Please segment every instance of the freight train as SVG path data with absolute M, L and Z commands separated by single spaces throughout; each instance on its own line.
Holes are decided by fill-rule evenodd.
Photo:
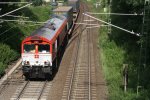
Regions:
M 57 61 L 59 58 L 59 53 L 63 47 L 63 45 L 68 38 L 68 34 L 74 25 L 74 19 L 73 21 L 74 15 L 74 13 L 77 14 L 79 13 L 79 0 L 68 0 L 68 5 L 70 6 L 61 6 L 53 10 L 53 17 L 47 21 L 48 22 L 33 32 L 29 37 L 25 38 L 22 42 L 21 48 L 22 66 L 23 75 L 24 75 L 26 79 L 31 78 L 50 78 L 53 74 L 53 69 L 56 69 L 57 67 Z M 76 16 L 75 16 L 76 18 L 78 17 Z

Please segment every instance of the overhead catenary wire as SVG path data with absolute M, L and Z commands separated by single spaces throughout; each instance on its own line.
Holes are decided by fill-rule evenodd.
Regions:
M 3 23 L 2 19 L 1 21 L 0 19 L 0 24 Z
M 7 15 L 5 16 L 11 17 L 22 18 L 29 19 L 29 17 L 20 16 L 12 15 Z
M 30 2 L 28 2 L 0 2 L 0 4 L 26 4 Z
M 95 22 L 95 20 L 83 20 L 86 22 Z
M 4 42 L 13 37 L 18 34 L 14 34 L 10 36 L 2 41 L 3 42 Z
M 89 17 L 90 17 L 96 20 L 106 24 L 114 27 L 124 31 L 132 34 L 138 36 L 140 36 L 140 33 L 136 33 L 132 31 L 130 31 L 126 29 L 120 27 L 107 22 L 97 18 L 85 13 L 82 14 Z
M 0 18 L 4 17 L 4 16 L 11 16 L 11 17 L 22 17 L 22 18 L 28 18 L 28 17 L 23 17 L 23 16 L 8 15 L 12 13 L 15 12 L 28 6 L 31 5 L 32 3 L 29 3 L 29 2 L 21 2 L 21 3 L 29 3 L 29 4 L 27 4 L 23 6 L 16 9 L 1 15 L 0 15 Z M 11 30 L 12 29 L 17 26 L 14 26 L 4 31 L 4 32 L 0 33 L 0 36 Z M 35 22 L 35 21 L 20 21 L 20 20 L 16 20 L 17 22 L 32 22 L 32 23 L 45 23 L 45 22 Z M 15 21 L 15 20 L 3 20 L 3 19 L 0 20 L 1 23 L 3 23 L 4 21 L 9 22 L 9 21 Z M 7 2 L 7 3 L 18 3 L 19 4 L 20 2 Z M 3 42 L 9 39 L 9 38 L 11 38 L 12 36 L 9 37 L 5 39 Z M 1 3 L 1 2 L 0 2 Z M 4 3 L 4 2 L 3 3 Z M 6 3 L 6 2 L 5 2 Z M 39 24 L 40 25 L 40 24 Z M 14 35 L 13 35 L 14 36 Z
M 112 23 L 111 20 L 111 14 L 110 14 L 112 11 L 111 12 L 112 0 L 110 0 L 109 4 L 108 5 L 108 11 L 109 15 L 108 13 L 107 18 L 108 23 Z M 108 27 L 108 34 L 112 34 L 111 33 L 112 30 L 110 25 L 108 25 L 107 29 Z
M 14 27 L 11 27 L 8 29 L 1 33 L 0 32 L 0 36 L 6 33 L 12 29 L 16 27 L 17 26 L 12 26 Z M 38 23 L 40 24 L 28 25 L 23 27 L 31 26 L 35 26 L 38 25 L 36 26 L 41 25 L 44 23 Z M 1 29 L 1 25 L 0 27 Z M 30 22 L 31 22 L 31 21 L 30 20 Z M 6 26 L 6 25 L 5 24 L 5 26 Z M 2 27 L 3 27 L 3 26 L 2 25 Z
M 28 3 L 30 4 L 27 4 L 14 10 L 13 10 L 2 15 L 0 15 L 0 17 L 3 17 L 12 13 L 24 8 L 32 4 L 33 3 Z
M 11 27 L 3 32 L 1 34 L 0 32 L 0 36 L 4 34 L 9 31 L 15 27 L 17 26 L 12 26 L 14 27 Z
M 6 33 L 12 29 L 16 27 L 17 26 L 14 26 L 10 28 L 1 33 L 0 32 L 0 36 Z M 15 36 L 17 34 L 13 34 L 15 35 L 12 35 L 3 40 L 2 42 L 4 42 L 11 38 Z M 33 24 L 35 25 L 29 25 L 23 27 L 31 26 L 42 25 L 40 24 Z
M 87 28 L 96 28 L 108 26 L 110 25 L 94 25 L 96 26 L 86 27 Z
M 23 27 L 34 26 L 38 26 L 43 24 L 41 23 L 42 24 L 38 24 L 28 25 L 23 26 Z
M 114 15 L 127 16 L 143 16 L 143 13 L 139 14 L 135 13 L 133 14 L 121 13 L 97 13 L 87 12 L 85 13 L 96 15 Z
M 81 23 L 76 23 L 74 24 L 83 25 L 100 25 L 98 24 L 93 24 Z
M 6 26 L 8 25 L 0 25 L 0 29 Z
M 6 26 L 9 26 L 7 25 L 1 25 L 0 29 L 1 28 L 2 28 Z
M 1 21 L 6 22 L 13 22 L 26 23 L 33 23 L 42 24 L 43 22 L 43 24 L 48 22 L 46 21 L 44 22 L 32 21 L 19 20 L 10 20 L 4 19 L 0 19 Z

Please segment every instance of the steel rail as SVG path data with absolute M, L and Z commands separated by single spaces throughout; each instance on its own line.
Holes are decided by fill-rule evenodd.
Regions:
M 80 41 L 81 35 L 79 35 L 77 45 L 76 52 L 75 56 L 76 55 L 74 59 L 75 59 L 74 62 L 73 67 L 73 71 L 71 77 L 71 79 L 69 87 L 69 91 L 68 95 L 67 100 L 70 100 L 71 94 L 73 83 L 73 82 L 75 75 L 75 70 L 77 62 L 78 54 L 80 45 Z
M 70 100 L 70 97 L 71 97 L 71 91 L 72 91 L 73 81 L 74 80 L 74 76 L 75 76 L 75 68 L 76 68 L 76 64 L 77 64 L 78 52 L 79 52 L 79 46 L 80 46 L 80 39 L 78 39 L 78 43 L 77 43 L 77 50 L 76 51 L 75 61 L 73 65 L 73 71 L 71 76 L 71 82 L 70 82 L 70 86 L 69 86 L 69 93 L 68 93 L 68 97 L 67 100 Z M 80 38 L 79 36 L 78 38 Z M 79 35 L 80 36 L 80 35 Z
M 89 79 L 89 85 L 88 83 L 89 87 L 88 85 L 89 91 L 88 90 L 89 94 L 89 100 L 91 100 L 91 58 L 90 45 L 91 40 L 90 39 L 90 34 L 91 30 L 90 28 L 88 33 L 87 31 L 88 41 L 88 63 L 89 71 L 88 69 L 89 73 L 89 77 L 88 75 Z M 91 25 L 91 22 L 90 23 Z
M 45 88 L 47 84 L 47 81 L 44 82 L 46 83 L 44 83 L 41 91 L 39 95 L 37 100 L 40 100 Z
M 74 60 L 75 58 L 73 66 L 73 71 L 71 75 L 71 78 L 69 88 L 69 92 L 67 98 L 67 100 L 70 100 L 71 96 L 72 89 L 73 85 L 73 81 L 75 76 L 75 70 L 77 62 L 77 61 L 79 50 L 81 37 L 81 34 L 79 34 L 78 38 L 76 51 L 75 56 Z M 81 18 L 82 20 L 84 16 L 82 16 Z M 81 11 L 81 13 L 82 13 L 82 12 Z
M 21 95 L 22 95 L 23 92 L 26 88 L 30 81 L 26 81 L 25 85 L 24 85 L 16 99 L 17 100 L 19 100 Z

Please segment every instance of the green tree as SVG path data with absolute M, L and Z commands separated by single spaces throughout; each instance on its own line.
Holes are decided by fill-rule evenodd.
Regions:
M 33 3 L 35 6 L 39 6 L 43 4 L 43 0 L 33 0 Z

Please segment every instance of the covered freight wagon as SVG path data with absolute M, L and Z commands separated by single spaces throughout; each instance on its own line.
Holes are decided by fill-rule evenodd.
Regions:
M 80 1 L 78 0 L 68 0 L 68 5 L 73 7 L 73 11 L 76 12 L 78 12 L 80 7 Z
M 73 8 L 70 6 L 61 6 L 53 10 L 53 13 L 56 15 L 61 15 L 66 16 L 67 20 L 68 20 L 67 29 L 69 30 L 71 27 L 73 23 Z

